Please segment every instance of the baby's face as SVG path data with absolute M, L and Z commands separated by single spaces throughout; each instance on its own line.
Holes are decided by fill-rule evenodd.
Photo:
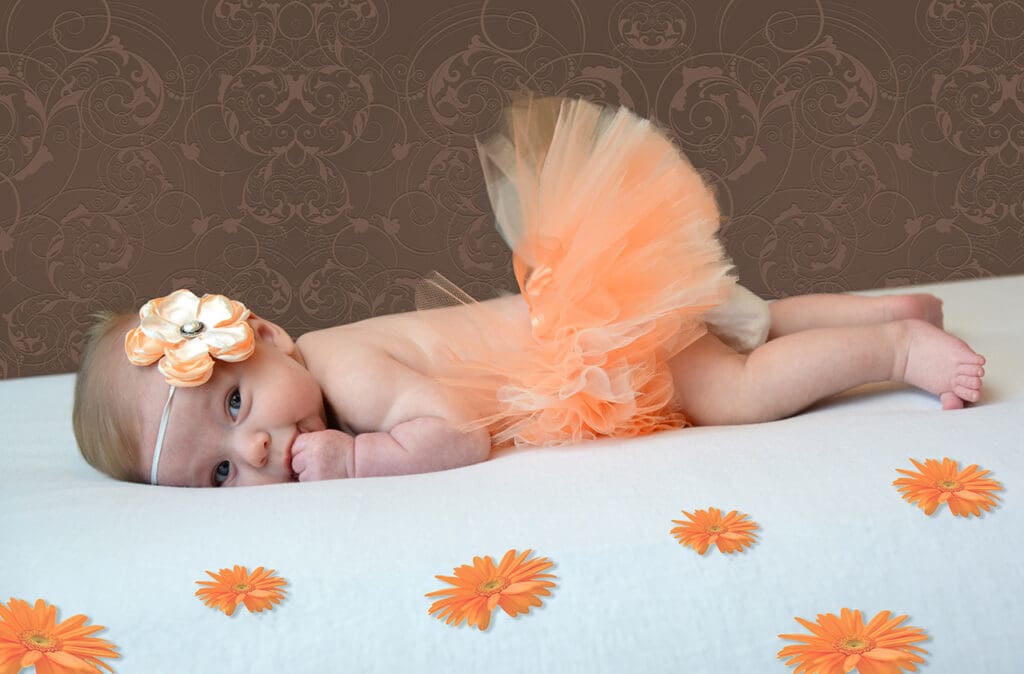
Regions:
M 256 349 L 249 359 L 236 363 L 215 361 L 211 380 L 196 388 L 177 388 L 173 396 L 156 479 L 160 485 L 202 487 L 255 485 L 293 481 L 291 449 L 297 434 L 327 429 L 323 399 L 320 387 L 304 366 L 292 340 L 280 327 L 256 318 L 250 320 L 256 334 Z M 150 475 L 156 436 L 169 388 L 154 364 L 148 367 L 138 396 L 142 428 L 139 456 L 142 475 Z

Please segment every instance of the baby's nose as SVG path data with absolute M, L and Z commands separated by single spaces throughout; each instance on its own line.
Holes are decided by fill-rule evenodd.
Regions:
M 258 432 L 250 435 L 243 440 L 243 445 L 241 449 L 242 456 L 246 462 L 255 467 L 261 468 L 267 464 L 269 456 L 270 435 L 265 432 Z

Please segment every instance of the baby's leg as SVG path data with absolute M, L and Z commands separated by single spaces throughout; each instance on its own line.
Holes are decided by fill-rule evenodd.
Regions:
M 771 315 L 770 339 L 809 329 L 878 323 L 907 319 L 922 319 L 942 329 L 943 326 L 942 301 L 933 295 L 925 294 L 910 294 L 872 297 L 838 294 L 813 294 L 785 298 L 769 304 Z
M 963 400 L 978 401 L 984 360 L 963 341 L 920 319 L 875 324 L 806 330 L 772 340 L 745 355 L 733 351 L 710 333 L 670 360 L 678 403 L 696 425 L 742 424 L 779 419 L 796 413 L 817 401 L 862 384 L 885 381 L 903 381 L 940 396 L 944 410 L 963 406 Z

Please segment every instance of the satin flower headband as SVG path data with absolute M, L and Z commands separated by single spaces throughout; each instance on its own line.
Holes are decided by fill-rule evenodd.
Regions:
M 151 484 L 157 484 L 157 471 L 172 398 L 177 387 L 194 387 L 202 385 L 210 379 L 215 359 L 236 363 L 251 357 L 255 347 L 254 333 L 247 321 L 252 314 L 245 306 L 222 295 L 207 294 L 199 298 L 189 290 L 180 289 L 167 296 L 149 301 L 139 311 L 140 325 L 126 333 L 125 350 L 130 363 L 139 366 L 147 366 L 159 360 L 158 368 L 171 388 L 164 408 L 155 444 L 150 480 Z

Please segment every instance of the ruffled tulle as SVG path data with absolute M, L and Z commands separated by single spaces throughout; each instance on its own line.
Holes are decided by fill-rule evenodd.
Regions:
M 673 406 L 673 381 L 667 361 L 705 334 L 704 313 L 723 302 L 735 283 L 730 264 L 716 236 L 720 216 L 712 194 L 687 160 L 658 129 L 624 108 L 610 109 L 580 100 L 527 98 L 508 108 L 501 131 L 479 146 L 488 191 L 500 233 L 513 250 L 514 271 L 529 312 L 511 316 L 480 304 L 473 307 L 481 326 L 487 325 L 492 338 L 468 345 L 452 340 L 449 362 L 438 377 L 469 406 L 488 411 L 463 427 L 464 431 L 487 426 L 495 444 L 536 445 L 559 444 L 605 436 L 627 437 L 688 425 L 684 411 Z M 448 297 L 448 303 L 471 301 L 442 278 L 434 276 L 421 287 L 421 308 L 439 306 L 438 297 Z

